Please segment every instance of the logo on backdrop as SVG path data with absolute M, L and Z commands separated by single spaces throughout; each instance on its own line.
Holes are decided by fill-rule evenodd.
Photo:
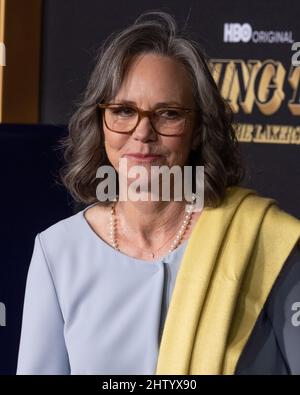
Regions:
M 252 42 L 253 43 L 265 43 L 269 44 L 278 43 L 293 43 L 292 31 L 277 31 L 269 30 L 271 31 L 258 30 L 254 30 L 249 23 L 225 23 L 223 31 L 223 42 L 230 43 L 237 43 L 241 42 L 246 43 Z
M 293 43 L 291 50 L 299 50 L 293 54 L 289 51 L 289 63 L 288 67 L 281 61 L 274 59 L 265 59 L 267 60 L 253 59 L 248 60 L 240 59 L 213 59 L 210 61 L 211 71 L 215 81 L 222 95 L 230 105 L 234 113 L 250 115 L 257 109 L 261 115 L 267 117 L 274 116 L 281 109 L 285 107 L 292 117 L 300 117 L 300 67 L 297 67 L 300 56 L 298 43 Z M 297 118 L 296 125 L 280 124 L 241 123 L 237 124 L 237 136 L 241 142 L 249 142 L 291 144 L 300 144 L 300 133 L 299 118 Z

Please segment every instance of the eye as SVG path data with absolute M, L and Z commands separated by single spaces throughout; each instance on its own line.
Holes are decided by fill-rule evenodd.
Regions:
M 182 114 L 179 110 L 173 109 L 162 109 L 157 111 L 157 115 L 160 117 L 171 120 L 177 120 L 181 118 L 182 118 Z
M 114 107 L 110 108 L 111 113 L 118 116 L 125 117 L 135 116 L 136 114 L 136 110 L 133 108 L 129 106 L 116 106 L 118 107 Z

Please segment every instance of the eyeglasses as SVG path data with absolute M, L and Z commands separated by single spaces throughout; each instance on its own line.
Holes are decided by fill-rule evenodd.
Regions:
M 143 110 L 134 105 L 118 103 L 109 103 L 105 104 L 97 104 L 104 113 L 104 121 L 106 126 L 110 131 L 122 134 L 131 134 L 139 124 L 142 118 L 148 117 L 151 125 L 155 132 L 161 135 L 168 136 L 179 136 L 184 133 L 187 117 L 194 112 L 199 112 L 196 110 L 172 106 L 160 108 L 150 111 Z

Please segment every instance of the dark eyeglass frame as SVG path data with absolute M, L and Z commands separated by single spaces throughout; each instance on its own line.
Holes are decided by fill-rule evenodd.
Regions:
M 183 133 L 177 134 L 164 134 L 157 131 L 152 122 L 152 117 L 155 112 L 163 110 L 179 110 L 187 115 L 191 113 L 197 113 L 200 111 L 198 110 L 188 108 L 184 108 L 176 106 L 161 107 L 154 110 L 144 110 L 132 104 L 120 103 L 97 103 L 98 107 L 102 110 L 118 105 L 119 106 L 129 107 L 135 109 L 138 115 L 138 119 L 136 124 L 130 131 L 124 132 L 116 131 L 109 128 L 106 121 L 105 114 L 103 118 L 107 129 L 115 133 L 124 134 L 132 134 L 135 129 L 136 129 L 140 122 L 144 117 L 148 117 L 148 118 L 153 129 L 157 134 L 169 137 L 176 136 L 181 136 Z M 185 129 L 187 117 L 185 115 L 185 122 L 183 127 L 183 131 Z

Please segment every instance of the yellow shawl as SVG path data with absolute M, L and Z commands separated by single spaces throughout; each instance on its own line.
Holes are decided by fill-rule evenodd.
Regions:
M 287 257 L 300 238 L 300 221 L 279 208 L 276 200 L 259 196 L 254 190 L 238 187 L 229 187 L 221 205 L 216 208 L 205 208 L 198 219 L 188 242 L 177 276 L 164 327 L 159 351 L 156 374 L 234 374 L 237 363 L 270 291 Z

